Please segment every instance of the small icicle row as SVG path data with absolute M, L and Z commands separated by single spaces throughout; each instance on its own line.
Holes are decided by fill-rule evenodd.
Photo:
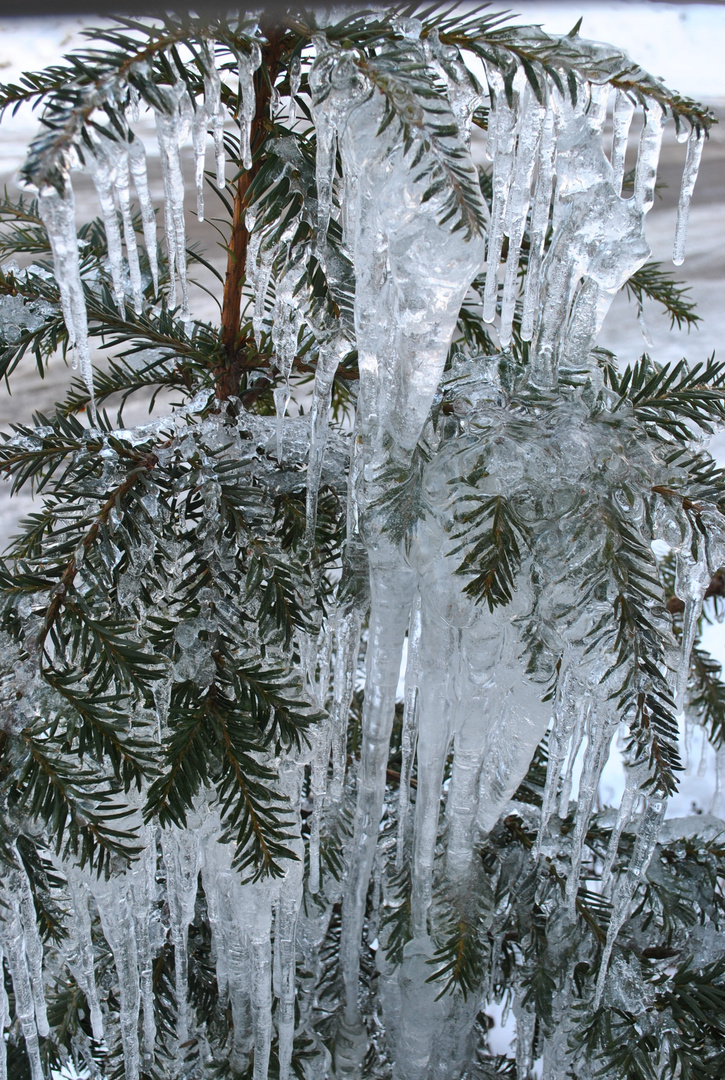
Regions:
M 686 159 L 682 179 L 678 205 L 678 209 L 673 252 L 673 264 L 679 266 L 684 262 L 685 251 L 690 205 L 699 169 L 704 142 L 703 132 L 693 128 L 688 141 Z
M 54 260 L 55 274 L 60 294 L 61 307 L 68 334 L 68 347 L 76 350 L 81 374 L 90 396 L 89 414 L 92 425 L 97 423 L 92 362 L 90 355 L 86 304 L 81 277 L 75 217 L 75 199 L 70 177 L 66 177 L 63 195 L 51 186 L 40 189 L 38 202 L 40 215 L 47 231 Z

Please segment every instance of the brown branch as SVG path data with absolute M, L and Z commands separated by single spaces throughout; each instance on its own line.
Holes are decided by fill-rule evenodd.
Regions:
M 112 493 L 102 507 L 81 544 L 84 554 L 92 547 L 97 538 L 101 525 L 105 523 L 114 507 L 131 490 L 142 473 L 153 468 L 158 460 L 155 454 L 150 454 L 139 462 L 139 467 L 129 474 L 119 487 Z M 58 584 L 53 591 L 54 595 L 48 608 L 44 625 L 38 639 L 38 645 L 41 650 L 48 635 L 56 621 L 77 573 L 78 567 L 76 557 L 72 556 Z
M 243 367 L 241 357 L 246 341 L 240 339 L 241 303 L 249 235 L 245 220 L 250 189 L 263 161 L 258 157 L 249 171 L 244 170 L 239 177 L 234 198 L 232 224 L 228 247 L 228 256 L 223 295 L 221 319 L 221 340 L 226 356 L 226 362 L 216 369 L 216 396 L 222 401 L 238 393 Z M 274 84 L 278 71 L 283 50 L 284 28 L 263 27 L 268 43 L 262 47 L 262 65 L 255 75 L 256 109 L 251 125 L 250 140 L 252 155 L 257 151 L 265 138 L 269 127 L 270 86 Z

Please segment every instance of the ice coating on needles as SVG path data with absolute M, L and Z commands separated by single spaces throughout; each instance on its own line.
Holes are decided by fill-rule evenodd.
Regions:
M 705 556 L 656 516 L 651 530 L 643 501 L 680 476 L 664 453 L 643 444 L 634 417 L 606 387 L 593 349 L 607 309 L 620 285 L 649 257 L 643 222 L 652 201 L 663 118 L 656 102 L 648 105 L 632 199 L 621 199 L 621 180 L 631 114 L 629 98 L 617 95 L 611 161 L 601 143 L 609 87 L 585 87 L 576 106 L 551 85 L 540 103 L 519 73 L 509 102 L 502 74 L 492 67 L 489 140 L 494 196 L 490 222 L 481 198 L 481 228 L 468 235 L 445 219 L 445 191 L 426 198 L 393 122 L 383 132 L 384 96 L 368 82 L 353 52 L 319 39 L 308 81 L 317 136 L 317 235 L 296 259 L 285 259 L 301 219 L 277 237 L 248 209 L 248 280 L 255 294 L 253 329 L 261 346 L 268 286 L 275 272 L 271 337 L 275 352 L 278 461 L 296 450 L 291 418 L 283 423 L 298 348 L 314 338 L 315 374 L 307 447 L 306 542 L 313 545 L 334 377 L 353 343 L 348 333 L 308 318 L 307 259 L 312 252 L 332 277 L 332 221 L 339 225 L 355 271 L 354 332 L 361 377 L 353 443 L 351 537 L 368 551 L 371 596 L 360 766 L 347 779 L 347 731 L 365 610 L 359 602 L 328 611 L 324 625 L 296 640 L 307 694 L 327 710 L 306 752 L 270 760 L 291 809 L 294 862 L 278 881 L 241 882 L 213 800 L 204 792 L 186 828 L 166 827 L 157 850 L 155 825 L 144 832 L 142 861 L 111 887 L 67 867 L 79 902 L 73 956 L 97 1036 L 104 1021 L 91 966 L 93 918 L 110 946 L 120 989 L 121 1033 L 129 1078 L 152 1059 L 155 1035 L 149 971 L 160 943 L 153 938 L 160 876 L 168 903 L 166 930 L 173 948 L 179 1044 L 198 1036 L 188 984 L 188 936 L 202 879 L 211 928 L 218 986 L 232 1013 L 232 1064 L 266 1080 L 276 1038 L 280 1077 L 289 1077 L 295 1028 L 297 935 L 304 950 L 341 899 L 340 949 L 346 998 L 335 1044 L 335 1069 L 341 1077 L 362 1064 L 367 1046 L 360 1010 L 359 969 L 369 883 L 374 875 L 373 924 L 382 938 L 386 860 L 410 871 L 411 934 L 398 967 L 385 971 L 396 1080 L 449 1074 L 476 1015 L 459 1000 L 440 1004 L 426 979 L 433 957 L 437 891 L 456 904 L 475 884 L 474 852 L 508 809 L 547 728 L 550 752 L 537 854 L 542 862 L 552 855 L 550 834 L 568 814 L 574 761 L 586 739 L 576 824 L 568 833 L 566 891 L 569 909 L 574 908 L 598 780 L 623 712 L 615 702 L 621 665 L 614 636 L 594 655 L 586 646 L 610 601 L 641 605 L 664 632 L 653 671 L 634 669 L 624 718 L 644 743 L 632 745 L 618 838 L 629 820 L 640 830 L 631 872 L 616 879 L 607 957 L 656 844 L 665 798 L 645 790 L 650 775 L 636 698 L 680 698 L 709 567 Z M 200 192 L 207 120 L 215 124 L 218 181 L 224 180 L 219 74 L 212 68 L 195 115 L 180 82 L 170 89 L 170 110 L 157 112 L 172 279 L 186 320 L 185 235 L 180 146 L 191 130 Z M 615 574 L 583 615 L 574 601 L 590 580 L 603 544 L 632 551 L 643 574 L 656 573 L 649 541 L 659 536 L 674 549 L 687 613 L 679 650 L 662 610 L 639 597 L 615 593 Z M 461 302 L 486 262 L 483 315 L 507 347 L 516 328 L 520 263 L 528 224 L 529 241 L 520 336 L 532 344 L 529 378 L 485 356 L 458 356 L 444 373 Z M 506 519 L 521 553 L 509 604 L 478 603 L 469 587 L 476 571 L 464 560 L 467 529 Z M 447 77 L 447 138 L 467 176 L 477 183 L 466 134 L 476 94 L 448 52 L 416 45 L 415 27 L 406 27 L 411 52 Z M 126 160 L 100 156 L 95 165 L 117 302 L 123 304 L 125 271 L 116 208 L 127 222 Z M 31 1048 L 42 1024 L 34 994 L 39 972 L 38 942 L 18 932 L 7 947 L 18 982 L 19 1016 Z M 214 617 L 179 626 L 173 679 L 209 686 Z M 386 805 L 386 778 L 401 655 L 408 640 L 398 808 Z M 403 540 L 384 523 L 380 500 L 417 470 L 421 495 L 414 523 L 402 521 Z M 344 882 L 337 888 L 325 873 L 325 827 L 354 802 Z M 259 45 L 239 57 L 239 108 L 243 166 L 252 168 L 250 134 Z M 44 205 L 58 265 L 73 267 L 69 201 Z M 142 152 L 134 139 L 125 150 L 141 204 L 147 245 L 155 234 Z M 201 472 L 208 551 L 225 564 L 214 512 L 219 491 Z M 532 1061 L 533 1020 L 517 994 L 518 1058 L 524 1070 Z M 61 298 L 69 328 L 84 338 L 75 279 L 67 274 Z M 701 146 L 693 136 L 689 146 L 679 221 L 684 222 Z M 166 738 L 170 688 L 156 692 L 159 739 Z M 309 834 L 303 834 L 301 812 L 306 765 L 309 769 Z M 313 913 L 301 915 L 306 842 L 309 861 L 308 896 Z M 398 812 L 393 843 L 380 827 L 385 814 Z M 132 246 L 124 233 L 132 291 L 138 305 Z M 415 103 L 399 92 L 396 104 L 419 123 Z M 289 74 L 292 100 L 300 89 L 300 64 Z M 230 433 L 212 419 L 217 450 Z M 611 499 L 629 523 L 617 531 Z M 505 242 L 509 243 L 502 289 L 498 277 Z M 240 410 L 240 426 L 257 422 Z M 533 641 L 535 662 L 522 659 Z M 623 478 L 611 496 L 611 476 Z M 560 380 L 568 389 L 553 402 Z

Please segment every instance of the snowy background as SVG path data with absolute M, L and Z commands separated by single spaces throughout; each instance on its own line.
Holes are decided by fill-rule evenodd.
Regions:
M 520 22 L 540 23 L 550 33 L 566 33 L 583 14 L 582 36 L 611 42 L 628 50 L 634 59 L 678 92 L 707 102 L 721 119 L 705 147 L 701 172 L 692 203 L 686 262 L 677 275 L 689 284 L 703 322 L 691 333 L 670 331 L 669 322 L 654 306 L 644 308 L 644 328 L 638 323 L 636 309 L 622 297 L 616 301 L 606 323 L 601 343 L 629 363 L 646 349 L 661 363 L 685 356 L 693 363 L 725 349 L 725 62 L 725 8 L 711 4 L 682 4 L 641 2 L 557 3 L 528 3 L 492 6 L 520 12 Z M 100 20 L 61 17 L 41 19 L 0 19 L 0 80 L 11 83 L 25 70 L 37 70 L 57 62 L 65 52 L 85 43 L 80 30 Z M 66 388 L 71 374 L 59 359 L 52 363 L 42 384 L 30 356 L 11 378 L 10 387 L 0 385 L 0 429 L 15 421 L 29 421 L 35 409 L 49 410 Z M 685 148 L 676 142 L 671 124 L 663 145 L 659 180 L 665 185 L 648 218 L 647 232 L 654 259 L 667 263 L 671 257 L 678 189 Z M 703 748 L 696 731 L 689 753 L 688 771 L 668 810 L 673 817 L 688 814 L 694 807 L 709 811 L 715 784 L 715 757 L 708 746 Z M 15 178 L 27 144 L 39 127 L 31 110 L 22 110 L 14 117 L 7 116 L 0 128 L 0 183 L 15 191 Z M 0 548 L 28 507 L 26 500 L 11 500 L 0 486 Z M 600 793 L 603 803 L 617 802 L 622 788 L 621 764 L 615 751 L 604 773 Z M 80 181 L 76 184 L 79 219 L 99 213 L 90 186 Z M 725 628 L 718 625 L 706 629 L 704 645 L 725 663 Z M 158 153 L 149 137 L 149 168 L 155 205 L 160 205 L 161 185 L 153 183 L 158 173 Z M 513 1029 L 496 1026 L 492 1034 L 493 1050 L 506 1051 Z M 198 292 L 195 315 L 214 318 L 213 305 Z M 711 449 L 725 464 L 725 434 L 715 438 Z M 203 234 L 189 213 L 189 240 L 202 240 Z M 209 258 L 223 269 L 223 255 L 210 241 Z M 126 414 L 126 424 L 143 421 L 143 409 L 139 407 Z M 194 170 L 186 169 L 191 182 Z

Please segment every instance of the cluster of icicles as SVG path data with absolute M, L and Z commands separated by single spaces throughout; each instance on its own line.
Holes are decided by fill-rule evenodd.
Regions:
M 665 114 L 655 101 L 649 101 L 640 138 L 632 198 L 620 197 L 633 104 L 626 92 L 615 93 L 611 150 L 602 146 L 611 87 L 585 85 L 575 107 L 549 85 L 546 104 L 538 103 L 520 72 L 509 105 L 498 70 L 486 70 L 491 95 L 487 152 L 493 164 L 493 202 L 486 237 L 454 230 L 444 219 L 445 190 L 424 201 L 393 123 L 380 134 L 384 100 L 363 78 L 352 54 L 330 47 L 321 36 L 309 78 L 317 137 L 318 231 L 316 252 L 325 266 L 324 227 L 338 212 L 356 278 L 354 343 L 359 355 L 360 386 L 351 460 L 349 534 L 368 549 L 371 589 L 362 752 L 355 779 L 357 802 L 344 882 L 341 963 L 346 995 L 339 1026 L 334 1075 L 360 1076 L 366 1043 L 358 1002 L 361 937 L 386 788 L 386 766 L 403 648 L 408 643 L 396 862 L 412 865 L 412 941 L 408 944 L 386 1021 L 399 1043 L 390 1051 L 398 1080 L 461 1075 L 455 1047 L 467 1044 L 463 1032 L 428 999 L 429 915 L 443 778 L 451 749 L 453 762 L 446 807 L 446 872 L 452 883 L 465 877 L 476 841 L 493 827 L 525 774 L 537 744 L 553 719 L 540 845 L 559 793 L 560 813 L 568 813 L 574 760 L 587 737 L 568 897 L 575 898 L 581 855 L 598 782 L 618 720 L 595 678 L 576 673 L 577 649 L 570 643 L 554 707 L 541 703 L 542 681 L 525 676 L 520 635 L 512 620 L 532 602 L 523 587 L 508 607 L 491 614 L 464 595 L 451 546 L 445 455 L 427 471 L 428 504 L 441 510 L 424 523 L 407 553 L 380 528 L 375 509 L 389 465 L 407 466 L 430 413 L 464 295 L 486 266 L 482 318 L 496 325 L 502 347 L 511 341 L 525 229 L 530 235 L 520 335 L 531 343 L 531 383 L 542 390 L 555 390 L 559 369 L 584 367 L 614 293 L 649 256 L 643 220 L 652 203 Z M 338 614 L 317 640 L 300 642 L 312 698 L 328 710 L 305 760 L 278 760 L 280 784 L 297 814 L 295 849 L 300 857 L 279 881 L 242 884 L 231 863 L 215 810 L 202 799 L 187 831 L 144 826 L 145 852 L 128 870 L 106 881 L 64 864 L 74 914 L 69 964 L 89 1004 L 94 1039 L 104 1038 L 91 935 L 91 901 L 113 955 L 119 986 L 121 1037 L 128 1080 L 153 1059 L 155 1039 L 151 966 L 159 946 L 157 863 L 160 844 L 175 962 L 179 1045 L 195 1027 L 187 1001 L 187 939 L 200 873 L 209 911 L 220 996 L 230 1002 L 234 1024 L 232 1063 L 239 1068 L 253 1055 L 255 1080 L 266 1080 L 276 1024 L 280 1080 L 289 1079 L 295 1020 L 295 959 L 304 887 L 330 910 L 337 897 L 325 891 L 320 868 L 320 836 L 327 811 L 339 805 L 345 784 L 347 719 L 354 688 L 364 613 L 354 608 Z M 204 98 L 193 110 L 183 83 L 167 90 L 171 111 L 156 113 L 173 306 L 180 294 L 181 318 L 188 318 L 180 143 L 192 133 L 200 217 L 207 125 L 211 123 L 217 154 L 217 183 L 225 183 L 220 78 L 209 53 Z M 142 281 L 132 223 L 129 174 L 134 180 L 155 289 L 158 283 L 155 225 L 141 143 L 129 133 L 128 143 L 96 141 L 83 157 L 96 185 L 108 236 L 110 269 L 119 308 L 129 292 L 138 311 L 143 307 Z M 20 869 L 4 882 L 0 943 L 11 974 L 33 1080 L 43 1077 L 37 1039 L 49 1032 L 43 996 L 43 958 L 28 881 Z M 90 389 L 92 378 L 70 176 L 63 195 L 44 188 L 39 202 L 52 244 L 65 320 Z M 620 878 L 607 946 L 608 955 L 656 842 L 665 800 L 644 795 L 642 770 L 630 769 L 608 861 L 611 870 L 621 831 L 643 804 L 630 874 Z M 441 137 L 475 179 L 468 126 L 481 97 L 453 53 L 408 22 L 406 46 L 446 79 L 450 116 L 459 133 Z M 313 522 L 325 444 L 331 386 L 338 363 L 351 346 L 350 333 L 337 328 L 312 326 L 321 348 L 311 413 L 308 513 Z M 288 379 L 305 316 L 304 259 L 297 258 L 275 282 L 273 339 L 283 384 L 276 396 L 281 425 L 289 397 Z M 665 537 L 680 551 L 679 583 L 687 605 L 681 664 L 684 673 L 708 576 L 707 558 L 693 565 L 674 526 Z M 256 291 L 255 330 L 261 332 L 275 254 L 260 228 L 251 238 L 248 276 Z M 682 262 L 688 210 L 702 147 L 701 132 L 689 135 L 673 258 Z M 243 164 L 250 168 L 249 127 L 254 110 L 253 74 L 262 57 L 256 44 L 239 62 Z M 299 796 L 307 766 L 312 808 L 305 883 Z M 499 456 L 501 482 L 514 488 L 521 478 L 514 454 Z M 528 1066 L 525 1032 L 533 1036 L 531 1017 L 519 1009 L 521 1075 Z M 552 453 L 530 446 L 543 485 Z M 501 394 L 488 375 L 481 378 L 483 399 Z M 417 761 L 417 790 L 413 815 L 410 776 Z M 499 278 L 504 237 L 509 244 L 501 290 Z M 0 1027 L 10 1022 L 5 997 L 0 1000 Z M 337 147 L 344 167 L 341 184 L 334 176 Z M 545 246 L 553 198 L 553 240 Z M 293 96 L 299 86 L 299 66 L 292 73 Z M 4 1077 L 4 1045 L 0 1039 L 0 1077 Z

